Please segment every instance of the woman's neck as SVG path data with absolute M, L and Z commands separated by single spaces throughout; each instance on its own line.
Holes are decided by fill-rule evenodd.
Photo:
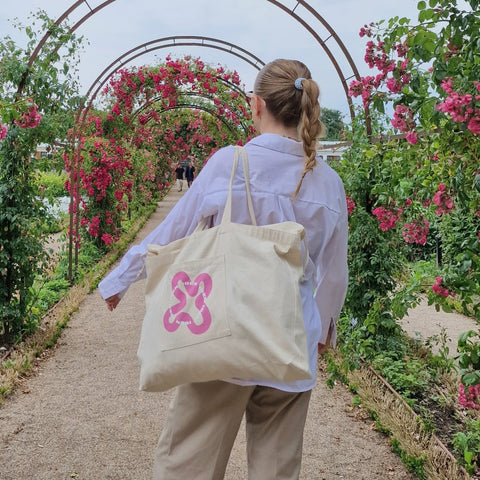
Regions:
M 299 138 L 298 132 L 297 132 L 296 128 L 288 128 L 282 127 L 284 128 L 266 129 L 262 129 L 261 132 L 262 134 L 267 133 L 280 135 L 286 138 L 288 138 L 296 141 L 300 141 Z
M 269 116 L 263 116 L 260 127 L 260 133 L 268 133 L 280 135 L 293 140 L 299 141 L 299 137 L 298 132 L 296 127 L 288 127 L 276 121 Z

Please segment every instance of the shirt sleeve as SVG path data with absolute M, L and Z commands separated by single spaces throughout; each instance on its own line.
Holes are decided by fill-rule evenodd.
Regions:
M 131 284 L 138 280 L 146 278 L 146 274 L 144 266 L 148 244 L 165 245 L 173 241 L 191 234 L 202 218 L 209 216 L 208 212 L 202 212 L 202 203 L 204 196 L 203 184 L 208 185 L 208 178 L 206 183 L 201 179 L 209 176 L 207 174 L 203 175 L 203 169 L 197 180 L 176 204 L 164 220 L 139 244 L 130 248 L 121 260 L 120 264 L 101 281 L 98 286 L 101 296 L 105 299 L 117 294 L 123 297 Z
M 332 235 L 329 240 L 322 253 L 320 261 L 317 265 L 317 283 L 314 296 L 322 323 L 322 335 L 319 343 L 326 343 L 328 332 L 331 328 L 331 343 L 335 347 L 337 337 L 336 326 L 346 295 L 348 284 L 347 250 L 348 236 L 348 217 L 345 205 L 345 211 L 341 213 L 338 221 Z

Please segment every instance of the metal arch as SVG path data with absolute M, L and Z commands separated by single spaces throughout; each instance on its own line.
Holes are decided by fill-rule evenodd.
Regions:
M 106 67 L 94 81 L 87 92 L 85 96 L 90 99 L 90 105 L 96 97 L 98 93 L 112 75 L 129 62 L 138 57 L 156 50 L 173 46 L 200 46 L 218 49 L 234 55 L 249 63 L 259 70 L 258 64 L 262 66 L 266 64 L 260 59 L 241 47 L 235 47 L 249 56 L 251 59 L 246 56 L 233 51 L 234 50 L 223 47 L 209 44 L 205 44 L 204 40 L 216 42 L 234 47 L 233 44 L 209 37 L 193 36 L 172 36 L 162 38 L 141 44 L 118 57 Z M 171 41 L 171 43 L 160 45 L 150 48 L 145 47 L 163 41 Z M 176 39 L 194 39 L 201 40 L 201 42 L 190 41 L 186 42 L 177 42 Z M 233 84 L 228 82 L 234 89 L 243 94 L 243 90 Z M 99 85 L 91 96 L 92 91 L 97 84 Z M 221 77 L 217 77 L 218 80 L 224 81 Z M 133 53 L 135 54 L 127 58 L 124 58 Z
M 185 109 L 192 110 L 201 110 L 219 119 L 230 131 L 230 132 L 235 133 L 235 129 L 222 117 L 215 112 L 215 110 L 206 106 L 200 106 L 196 104 L 192 103 L 185 103 L 179 102 L 175 106 L 167 107 L 157 110 L 161 114 L 168 111 L 173 110 Z
M 103 86 L 111 76 L 123 66 L 135 58 L 155 50 L 169 46 L 180 45 L 174 41 L 177 37 L 165 37 L 165 39 L 160 39 L 146 43 L 132 49 L 119 57 L 113 62 L 98 76 L 89 89 L 86 95 L 87 98 L 94 87 L 111 67 L 115 66 L 100 84 L 95 91 L 89 100 L 87 107 L 83 104 L 76 113 L 75 125 L 83 124 L 98 93 Z M 230 49 L 203 43 L 182 43 L 182 45 L 195 45 L 216 48 L 235 55 L 247 61 L 256 68 L 260 69 L 257 63 L 264 65 L 264 62 L 243 48 L 237 47 L 230 43 L 208 37 L 191 37 L 183 36 L 182 39 L 189 39 L 193 38 L 204 39 L 211 41 L 217 41 L 231 47 Z M 166 39 L 173 40 L 172 44 L 159 46 L 149 49 L 145 48 L 140 52 L 118 64 L 118 61 L 127 55 L 145 46 Z M 74 229 L 72 213 L 70 219 L 69 254 L 69 277 L 72 278 L 73 233 Z M 243 90 L 231 82 L 225 80 L 220 76 L 215 77 L 238 92 L 243 96 L 246 96 Z M 256 61 L 254 62 L 243 55 L 233 51 L 233 47 L 249 55 Z M 77 172 L 75 184 L 74 188 L 78 190 L 79 186 L 80 177 Z M 75 245 L 75 266 L 77 265 L 78 253 L 78 242 Z M 79 230 L 79 218 L 77 214 L 75 232 Z M 78 143 L 77 133 L 75 132 L 74 139 L 74 143 Z M 70 195 L 70 200 L 72 206 L 73 204 L 73 190 Z M 78 151 L 74 151 L 74 157 L 78 159 Z M 72 166 L 72 172 L 76 167 L 75 159 Z M 248 134 L 246 127 L 242 124 L 243 131 Z
M 171 107 L 165 107 L 161 109 L 153 109 L 161 113 L 165 111 L 171 110 L 176 108 L 176 106 L 181 107 L 186 107 L 205 111 L 216 117 L 222 121 L 229 129 L 233 134 L 235 130 L 222 116 L 215 112 L 215 109 L 210 109 L 205 105 L 201 105 L 190 103 L 178 102 L 175 106 Z M 205 99 L 209 100 L 215 97 L 195 92 L 188 91 L 186 92 L 182 92 L 181 97 L 196 97 L 201 99 Z M 133 116 L 137 116 L 146 109 L 155 103 L 160 97 L 156 97 L 152 99 L 147 103 L 143 105 L 134 112 L 133 111 Z M 243 122 L 239 122 L 241 127 L 247 136 L 249 133 L 249 128 Z
M 112 74 L 126 64 L 138 57 L 156 50 L 173 46 L 201 46 L 221 50 L 236 56 L 250 64 L 258 70 L 266 64 L 262 60 L 246 50 L 242 48 L 221 40 L 210 37 L 198 36 L 169 36 L 147 42 L 139 45 L 126 52 L 118 57 L 107 66 L 94 81 L 85 96 L 88 97 L 97 83 L 101 82 L 94 94 L 93 99 L 104 84 L 105 80 L 101 81 L 103 77 L 110 78 Z M 146 48 L 152 45 L 168 41 L 172 43 L 157 45 L 151 48 Z M 234 48 L 243 53 L 238 53 L 233 50 Z M 216 42 L 224 46 L 218 46 L 214 44 Z M 124 58 L 131 54 L 136 54 L 128 58 Z M 207 43 L 204 41 L 212 42 L 213 44 Z M 241 93 L 242 89 L 236 89 Z
M 150 49 L 145 49 L 131 57 L 127 58 L 123 62 L 119 63 L 118 62 L 130 53 L 135 52 L 145 47 L 146 45 L 167 39 L 173 39 L 175 43 L 176 37 L 165 37 L 165 38 L 142 44 L 130 50 L 113 61 L 94 81 L 85 95 L 89 100 L 86 107 L 82 106 L 78 111 L 76 121 L 84 121 L 95 99 L 99 92 L 111 76 L 124 66 L 135 58 L 160 48 L 165 48 L 174 45 L 180 45 L 177 43 L 163 45 Z M 243 96 L 245 95 L 244 91 L 236 85 L 231 82 L 225 80 L 220 76 L 216 76 L 217 80 L 223 82 Z M 246 50 L 238 48 L 256 59 L 256 61 L 264 66 L 264 62 L 251 54 Z M 193 43 L 188 43 L 188 44 L 200 46 L 210 46 L 208 45 Z M 221 47 L 214 47 L 231 53 L 233 53 Z M 181 37 L 184 38 L 198 38 L 202 39 L 207 37 Z M 92 93 L 93 87 L 98 84 L 96 90 Z M 250 62 L 255 68 L 260 69 L 259 67 Z M 236 55 L 248 61 L 247 59 L 237 54 Z M 108 75 L 104 74 L 108 71 Z M 215 39 L 209 39 L 212 40 L 218 41 Z M 104 76 L 106 77 L 102 80 L 101 80 Z
M 360 81 L 360 76 L 357 68 L 351 56 L 345 46 L 331 26 L 326 21 L 309 3 L 304 0 L 297 0 L 296 6 L 292 9 L 276 0 L 266 0 L 270 3 L 278 7 L 291 16 L 309 32 L 321 46 L 334 66 L 339 76 L 342 83 L 350 110 L 350 114 L 353 120 L 355 115 L 352 100 L 348 94 L 347 77 L 343 74 L 342 70 L 335 57 L 325 43 L 331 38 L 335 40 L 340 48 L 352 70 L 353 76 Z M 70 31 L 73 32 L 89 18 L 116 0 L 105 0 L 96 7 L 92 9 L 86 0 L 77 0 L 54 24 L 59 25 L 69 14 L 78 8 L 84 2 L 90 11 L 79 20 L 75 25 L 71 27 Z M 326 40 L 322 40 L 312 27 L 295 12 L 300 4 L 303 7 L 319 21 L 328 31 L 330 35 Z M 41 48 L 51 34 L 49 30 L 41 40 L 37 47 L 29 59 L 28 66 L 30 67 L 38 54 Z M 28 68 L 25 74 L 25 79 L 28 74 Z M 367 131 L 371 130 L 367 124 Z M 24 80 L 21 83 L 23 86 Z
M 360 76 L 357 68 L 351 56 L 343 43 L 334 30 L 316 10 L 303 0 L 297 0 L 296 6 L 291 10 L 276 0 L 267 0 L 281 9 L 290 15 L 308 31 L 309 31 L 312 35 L 322 47 L 325 52 L 332 63 L 341 81 L 347 100 L 349 107 L 352 121 L 355 115 L 352 99 L 348 94 L 348 88 L 347 79 L 343 73 L 341 68 L 335 57 L 326 44 L 326 43 L 330 38 L 334 38 L 348 62 L 356 79 L 360 81 Z M 327 29 L 330 35 L 326 40 L 322 40 L 312 27 L 295 12 L 299 4 L 305 8 L 321 22 L 323 26 Z

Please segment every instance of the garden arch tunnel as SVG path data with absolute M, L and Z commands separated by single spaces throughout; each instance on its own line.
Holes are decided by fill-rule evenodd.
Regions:
M 186 97 L 183 99 L 174 106 L 158 109 L 154 109 L 161 113 L 176 109 L 199 110 L 203 111 L 218 119 L 220 121 L 232 132 L 234 132 L 234 127 L 222 116 L 213 108 L 207 105 L 204 105 L 200 103 L 195 103 L 195 99 L 211 100 L 213 97 L 204 95 L 194 92 L 187 91 L 182 93 L 181 97 Z M 151 105 L 154 104 L 157 99 L 156 97 L 150 101 L 148 105 L 144 105 L 134 112 L 134 116 L 138 116 L 143 111 Z M 242 122 L 239 124 L 246 134 L 248 134 L 248 127 Z M 186 100 L 190 98 L 190 101 Z
M 236 49 L 235 55 L 243 59 L 253 66 L 258 70 L 263 66 L 264 62 L 247 51 L 231 44 L 208 37 L 182 37 L 180 42 L 177 42 L 176 37 L 167 37 L 168 42 L 163 39 L 147 43 L 149 44 L 160 43 L 146 50 L 145 43 L 130 50 L 111 63 L 97 78 L 90 88 L 88 105 L 83 104 L 77 112 L 76 121 L 76 128 L 72 142 L 71 177 L 74 181 L 75 188 L 70 191 L 70 205 L 69 262 L 69 278 L 73 279 L 73 263 L 77 268 L 78 260 L 78 244 L 75 233 L 79 231 L 80 221 L 80 216 L 75 214 L 78 210 L 78 197 L 76 202 L 74 192 L 78 192 L 80 185 L 81 155 L 80 148 L 81 128 L 87 121 L 87 116 L 95 98 L 107 81 L 111 78 L 132 60 L 132 53 L 134 58 L 141 56 L 149 51 L 185 43 L 206 47 L 218 48 L 216 46 L 212 47 L 212 43 L 219 43 L 221 49 L 229 53 Z M 195 91 L 183 91 L 179 94 L 179 98 L 190 97 L 191 100 L 183 100 L 173 107 L 162 108 L 162 111 L 183 109 L 192 111 L 197 110 L 202 111 L 218 119 L 232 133 L 235 128 L 213 108 L 193 102 L 195 98 L 207 100 L 214 100 L 214 95 L 202 95 Z M 235 92 L 237 96 L 245 96 L 244 90 L 237 85 L 234 80 L 230 81 L 219 74 L 211 76 L 217 81 L 224 84 L 229 91 Z M 150 98 L 138 111 L 130 113 L 131 118 L 136 117 L 140 111 L 156 101 Z M 239 126 L 247 136 L 250 132 L 249 127 L 239 118 Z M 229 45 L 228 49 L 223 45 Z
M 139 45 L 121 55 L 107 66 L 98 76 L 87 91 L 86 96 L 88 103 L 87 107 L 78 111 L 83 112 L 83 118 L 90 108 L 98 94 L 109 79 L 123 67 L 136 58 L 154 51 L 165 48 L 175 46 L 197 46 L 216 49 L 224 51 L 239 58 L 248 63 L 259 71 L 265 64 L 262 60 L 246 50 L 231 43 L 210 37 L 198 36 L 171 36 L 150 41 Z M 237 90 L 240 94 L 244 94 L 243 90 L 230 82 L 231 87 Z

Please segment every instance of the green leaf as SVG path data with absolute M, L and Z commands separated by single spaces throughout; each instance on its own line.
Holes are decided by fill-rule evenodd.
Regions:
M 444 312 L 449 313 L 453 312 L 452 311 L 452 307 L 451 309 L 450 305 L 446 304 L 442 304 L 442 308 Z
M 422 0 L 423 1 L 418 2 L 417 5 L 417 9 L 420 10 L 424 10 L 426 7 L 426 2 Z
M 475 177 L 474 181 L 474 185 L 477 191 L 480 193 L 480 174 L 477 174 Z
M 469 330 L 469 331 L 461 333 L 459 336 L 458 341 L 458 347 L 467 345 L 467 342 L 470 337 L 476 335 L 476 332 L 473 330 Z
M 471 372 L 462 376 L 462 382 L 464 386 L 469 387 L 467 386 L 472 386 L 477 384 L 480 383 L 480 376 L 478 372 Z

